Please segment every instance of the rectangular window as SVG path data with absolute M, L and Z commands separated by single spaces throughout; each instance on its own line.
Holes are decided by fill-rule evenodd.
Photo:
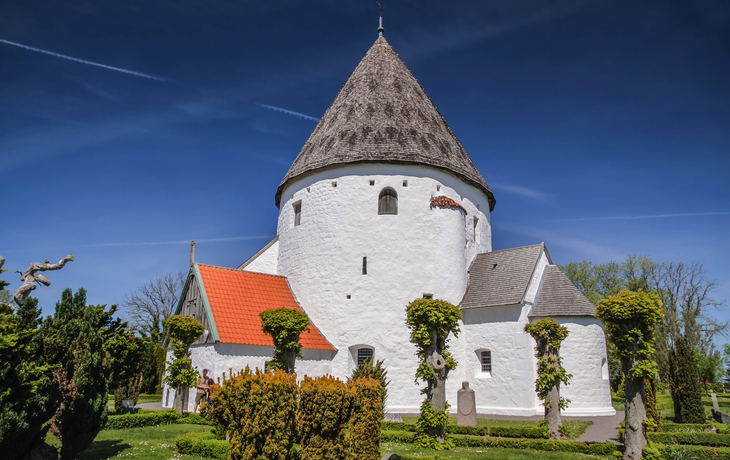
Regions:
M 492 369 L 491 358 L 491 351 L 482 351 L 481 354 L 481 366 L 482 372 L 486 372 L 491 373 Z
M 474 216 L 473 225 L 474 240 L 477 244 L 478 243 L 480 242 L 480 234 L 478 231 L 478 223 L 479 219 L 475 217 Z
M 357 362 L 358 366 L 364 362 L 370 360 L 372 360 L 373 356 L 374 356 L 373 349 L 369 348 L 360 348 L 357 352 Z
M 301 221 L 301 200 L 293 205 L 294 211 L 294 226 L 299 226 Z
M 367 274 L 367 257 L 363 257 L 362 266 L 362 274 L 365 275 Z

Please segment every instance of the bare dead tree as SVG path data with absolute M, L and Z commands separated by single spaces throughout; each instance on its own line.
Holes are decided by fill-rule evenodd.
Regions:
M 67 262 L 74 260 L 73 254 L 69 254 L 55 264 L 51 264 L 47 258 L 43 263 L 31 263 L 28 269 L 23 272 L 15 271 L 21 274 L 20 280 L 24 282 L 16 292 L 14 298 L 17 305 L 22 306 L 32 290 L 33 292 L 37 287 L 36 281 L 46 286 L 50 286 L 51 282 L 38 272 L 45 271 L 59 270 L 64 267 Z
M 180 294 L 186 280 L 187 273 L 182 271 L 177 273 L 169 273 L 165 275 L 161 275 L 139 287 L 125 297 L 122 306 L 126 313 L 127 319 L 132 329 L 152 338 L 158 342 L 162 341 L 162 326 L 164 321 L 173 314 Z

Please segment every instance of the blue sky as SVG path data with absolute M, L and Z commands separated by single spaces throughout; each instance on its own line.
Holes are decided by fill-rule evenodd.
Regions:
M 87 289 L 90 303 L 121 303 L 126 293 L 159 274 L 188 269 L 189 240 L 197 239 L 197 261 L 235 268 L 275 235 L 277 214 L 274 197 L 278 184 L 335 95 L 377 36 L 378 4 L 369 1 L 271 2 L 88 1 L 38 2 L 7 0 L 0 5 L 0 167 L 3 180 L 0 204 L 6 218 L 0 232 L 0 252 L 11 272 L 47 258 L 55 262 L 71 251 L 77 259 L 60 271 L 46 274 L 53 284 L 34 291 L 48 315 L 65 287 Z M 730 153 L 730 4 L 724 1 L 503 0 L 499 1 L 383 1 L 385 36 L 419 80 L 494 191 L 498 203 L 492 216 L 495 249 L 546 242 L 554 262 L 623 260 L 629 254 L 651 255 L 656 261 L 700 262 L 710 278 L 722 283 L 714 298 L 730 299 Z M 13 290 L 19 286 L 17 275 L 5 274 Z M 730 311 L 720 310 L 717 318 L 729 320 Z

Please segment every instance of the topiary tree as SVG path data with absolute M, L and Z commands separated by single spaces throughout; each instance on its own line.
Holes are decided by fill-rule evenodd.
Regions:
M 373 364 L 373 359 L 371 358 L 359 364 L 354 370 L 352 374 L 348 379 L 348 383 L 360 378 L 371 378 L 380 382 L 381 388 L 381 402 L 384 413 L 385 404 L 387 397 L 387 388 L 390 382 L 387 378 L 387 372 L 383 365 L 384 361 L 380 360 Z
M 262 329 L 264 333 L 271 335 L 275 348 L 273 358 L 270 364 L 273 369 L 281 369 L 290 374 L 293 374 L 295 370 L 295 361 L 297 357 L 302 358 L 301 351 L 302 347 L 299 341 L 300 334 L 305 331 L 309 332 L 309 319 L 303 312 L 289 308 L 283 307 L 262 311 L 259 315 L 262 321 Z
M 192 362 L 190 358 L 189 346 L 199 338 L 204 331 L 204 326 L 194 318 L 176 315 L 172 315 L 165 322 L 165 327 L 168 332 L 169 343 L 173 348 L 174 361 L 168 363 L 167 374 L 164 381 L 176 390 L 173 407 L 182 415 L 187 406 L 188 392 L 189 388 L 195 386 L 198 375 L 197 370 L 192 368 Z
M 545 417 L 553 440 L 562 437 L 559 430 L 561 423 L 560 410 L 564 410 L 570 401 L 560 397 L 560 383 L 567 384 L 572 375 L 568 374 L 562 366 L 562 361 L 559 354 L 561 344 L 568 334 L 568 329 L 560 325 L 552 318 L 544 318 L 536 323 L 525 325 L 524 331 L 532 336 L 536 340 L 535 355 L 538 360 L 538 377 L 535 382 L 537 395 L 543 402 L 545 409 Z
M 421 407 L 421 414 L 417 421 L 419 432 L 416 442 L 422 446 L 442 449 L 452 446 L 445 441 L 444 428 L 448 421 L 445 385 L 449 371 L 455 368 L 457 364 L 448 349 L 448 337 L 451 333 L 458 338 L 459 329 L 458 322 L 461 317 L 458 307 L 442 300 L 430 299 L 417 299 L 407 306 L 407 314 L 406 323 L 410 330 L 410 341 L 417 346 L 417 355 L 421 361 L 416 373 L 416 383 L 419 379 L 426 382 L 427 386 L 421 391 L 427 396 Z
M 702 391 L 697 374 L 697 370 L 693 351 L 682 335 L 677 335 L 674 346 L 670 351 L 669 367 L 670 385 L 675 415 L 675 423 L 705 423 L 704 408 L 702 404 Z
M 644 422 L 646 418 L 644 378 L 654 378 L 657 372 L 657 366 L 654 360 L 654 328 L 663 318 L 661 302 L 656 294 L 624 290 L 599 302 L 596 311 L 596 316 L 602 320 L 610 341 L 616 346 L 616 355 L 620 358 L 625 378 L 625 448 L 624 459 L 637 460 L 641 458 L 643 449 L 647 442 Z
M 86 291 L 82 288 L 74 295 L 70 289 L 63 290 L 61 301 L 57 303 L 54 316 L 47 318 L 43 325 L 43 343 L 45 359 L 49 363 L 58 364 L 58 368 L 53 373 L 55 385 L 60 393 L 60 402 L 53 419 L 51 432 L 59 438 L 62 444 L 60 455 L 61 460 L 72 460 L 91 443 L 106 422 L 107 412 L 108 386 L 111 376 L 110 362 L 103 346 L 108 337 L 118 332 L 122 325 L 121 321 L 112 319 L 117 307 L 113 305 L 108 312 L 104 306 L 86 306 Z
M 133 400 L 136 405 L 141 390 L 142 376 L 142 365 L 145 359 L 146 345 L 142 339 L 135 336 L 131 331 L 125 330 L 128 324 L 124 323 L 120 330 L 105 341 L 104 348 L 108 355 L 112 372 L 110 384 L 110 390 L 114 392 L 115 412 L 121 413 L 123 400 Z
M 24 458 L 35 447 L 43 442 L 48 429 L 46 422 L 52 417 L 57 401 L 57 393 L 53 391 L 52 370 L 54 366 L 44 363 L 39 327 L 41 323 L 37 299 L 29 298 L 14 312 L 8 303 L 0 303 L 0 450 L 4 459 L 13 460 Z M 0 292 L 8 302 L 13 297 L 3 288 L 9 284 L 0 279 Z M 4 259 L 0 258 L 0 268 Z

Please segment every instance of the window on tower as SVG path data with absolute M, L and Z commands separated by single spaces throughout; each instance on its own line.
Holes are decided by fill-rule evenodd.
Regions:
M 384 188 L 380 193 L 379 197 L 378 208 L 378 215 L 386 214 L 397 215 L 398 211 L 398 201 L 397 194 L 394 189 L 390 188 Z
M 374 355 L 374 350 L 371 348 L 359 348 L 357 351 L 357 364 L 358 366 L 363 363 L 367 361 L 372 360 Z
M 301 221 L 301 201 L 293 204 L 294 216 L 294 226 L 299 226 Z

